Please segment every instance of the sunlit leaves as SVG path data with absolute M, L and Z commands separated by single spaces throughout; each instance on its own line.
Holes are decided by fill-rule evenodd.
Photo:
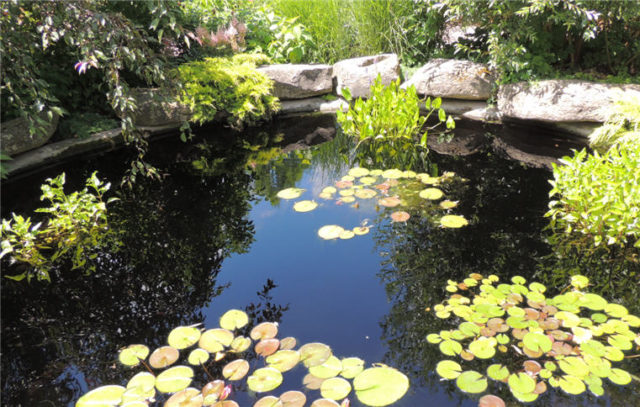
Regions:
M 164 407 L 199 407 L 203 405 L 203 398 L 202 393 L 198 390 L 194 388 L 188 388 L 174 394 L 165 402 Z
M 180 391 L 188 387 L 192 380 L 194 373 L 190 367 L 186 366 L 176 366 L 163 371 L 157 376 L 155 385 L 157 390 L 163 393 L 171 393 Z
M 344 230 L 341 226 L 335 225 L 327 225 L 322 227 L 318 231 L 318 236 L 326 240 L 331 240 L 339 238 Z
M 309 212 L 317 208 L 318 204 L 314 201 L 308 200 L 304 200 L 302 201 L 296 202 L 293 207 L 294 210 L 298 212 Z
M 115 385 L 106 385 L 92 390 L 81 397 L 76 403 L 76 407 L 92 407 L 100 405 L 117 405 L 120 403 L 122 396 L 126 389 L 124 387 Z
M 220 319 L 220 327 L 231 331 L 237 329 L 244 327 L 248 322 L 248 315 L 244 311 L 232 309 L 226 312 Z
M 149 363 L 151 367 L 156 368 L 163 368 L 171 365 L 177 361 L 179 357 L 179 352 L 176 348 L 169 346 L 164 346 L 154 350 L 154 351 L 149 358 Z
M 443 360 L 438 363 L 436 367 L 436 372 L 442 377 L 446 379 L 455 379 L 460 375 L 462 371 L 462 367 L 456 362 L 449 360 Z
M 462 373 L 456 378 L 456 383 L 459 388 L 463 391 L 469 393 L 481 393 L 486 389 L 488 384 L 486 378 L 481 374 L 473 370 L 469 370 Z
M 291 199 L 295 199 L 301 196 L 301 195 L 305 190 L 300 188 L 290 187 L 292 188 L 287 188 L 282 190 L 277 193 L 277 197 L 290 200 Z
M 301 356 L 301 360 L 307 368 L 317 366 L 322 364 L 326 362 L 332 355 L 330 347 L 324 344 L 320 343 L 310 343 L 301 347 L 299 350 Z
M 343 378 L 337 377 L 333 377 L 324 381 L 321 385 L 320 389 L 322 397 L 329 399 L 335 400 L 339 400 L 343 399 L 348 396 L 351 391 L 351 385 L 348 381 Z
M 293 350 L 281 350 L 265 358 L 268 365 L 282 372 L 286 372 L 294 367 L 299 363 L 300 359 L 300 352 Z
M 271 367 L 266 367 L 258 369 L 252 373 L 252 375 L 248 377 L 247 382 L 250 390 L 258 393 L 270 391 L 278 387 L 283 382 L 283 377 L 280 371 Z
M 404 374 L 395 369 L 386 367 L 376 367 L 367 369 L 356 376 L 353 382 L 353 387 L 360 402 L 368 406 L 385 406 L 393 403 L 400 399 L 406 392 L 409 387 L 409 380 Z
M 204 364 L 209 358 L 209 352 L 201 348 L 198 348 L 193 350 L 189 353 L 188 360 L 189 364 L 197 366 L 200 365 Z
M 443 227 L 448 228 L 460 228 L 464 226 L 468 225 L 468 221 L 462 216 L 458 215 L 445 215 L 440 219 L 440 223 Z
M 137 366 L 140 362 L 140 360 L 145 360 L 149 353 L 149 349 L 147 346 L 139 344 L 133 344 L 135 345 L 130 345 L 120 351 L 118 358 L 121 363 L 127 366 Z
M 189 327 L 182 326 L 173 329 L 170 333 L 168 337 L 168 344 L 178 349 L 184 349 L 191 346 L 196 343 L 200 340 L 201 332 L 195 327 Z

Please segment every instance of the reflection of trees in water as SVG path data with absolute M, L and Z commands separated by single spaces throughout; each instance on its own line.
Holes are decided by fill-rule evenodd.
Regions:
M 199 311 L 225 288 L 216 284 L 216 278 L 225 257 L 234 252 L 246 252 L 253 239 L 253 224 L 246 218 L 250 207 L 250 175 L 245 172 L 246 152 L 239 149 L 234 153 L 227 153 L 216 171 L 211 171 L 204 175 L 187 162 L 171 166 L 162 182 L 139 180 L 132 191 L 123 192 L 120 201 L 111 208 L 110 223 L 115 232 L 111 241 L 94 261 L 98 270 L 85 277 L 77 270 L 67 271 L 66 264 L 60 266 L 53 284 L 4 282 L 2 292 L 2 338 L 3 402 L 12 405 L 65 405 L 88 389 L 81 389 L 85 379 L 90 387 L 105 383 L 118 383 L 129 376 L 115 363 L 118 347 L 132 343 L 145 343 L 153 348 L 165 342 L 167 333 L 177 325 L 202 321 L 203 317 Z M 265 312 L 277 316 L 284 310 L 262 299 L 254 305 L 256 313 Z M 196 150 L 198 154 L 210 154 L 209 161 L 216 161 L 217 147 L 208 150 Z
M 515 275 L 522 275 L 530 281 L 537 280 L 546 284 L 551 292 L 567 285 L 568 276 L 559 271 L 562 263 L 554 262 L 545 267 L 540 258 L 552 258 L 540 232 L 548 222 L 542 217 L 547 205 L 547 179 L 549 174 L 541 170 L 526 170 L 516 163 L 511 163 L 492 157 L 487 158 L 467 157 L 463 159 L 446 158 L 438 163 L 441 170 L 452 170 L 470 180 L 469 187 L 458 191 L 460 195 L 447 198 L 461 202 L 454 212 L 463 215 L 472 222 L 468 227 L 455 230 L 438 228 L 429 219 L 413 217 L 405 224 L 382 223 L 376 233 L 377 248 L 386 256 L 380 274 L 393 305 L 388 315 L 382 320 L 383 339 L 388 345 L 387 362 L 412 375 L 412 383 L 446 391 L 453 400 L 464 400 L 470 397 L 456 389 L 454 382 L 441 382 L 435 371 L 436 362 L 446 358 L 436 345 L 429 344 L 425 339 L 427 334 L 453 328 L 451 321 L 439 319 L 424 309 L 440 302 L 450 294 L 444 290 L 448 280 L 460 281 L 471 273 L 496 274 L 504 281 Z M 585 395 L 577 397 L 549 394 L 538 400 L 543 405 L 589 405 L 597 402 L 594 396 Z M 629 284 L 621 291 L 612 292 L 606 297 L 618 299 L 631 308 L 638 308 L 637 276 L 634 284 Z M 639 396 L 638 386 L 623 388 L 608 385 L 606 391 L 614 405 L 625 405 L 629 395 Z M 608 283 L 607 267 L 594 268 L 590 278 L 596 282 L 596 289 Z M 574 263 L 584 273 L 585 259 L 563 259 L 567 262 Z M 493 382 L 488 390 L 511 400 L 508 391 L 501 393 Z M 630 359 L 620 367 L 637 371 L 638 367 L 632 368 Z M 547 273 L 549 279 L 540 278 L 541 273 Z M 591 266 L 603 263 L 593 259 Z

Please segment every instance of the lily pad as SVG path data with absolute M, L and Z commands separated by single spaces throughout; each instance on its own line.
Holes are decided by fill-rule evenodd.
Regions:
M 440 223 L 443 227 L 450 228 L 459 228 L 468 225 L 468 221 L 462 216 L 458 215 L 446 215 L 441 218 Z
M 356 193 L 355 189 L 351 188 L 347 189 L 344 189 L 339 191 L 339 195 L 343 196 L 341 197 L 347 197 L 352 196 Z
M 444 200 L 439 203 L 439 206 L 444 209 L 451 209 L 457 206 L 459 202 L 447 200 Z
M 453 340 L 445 340 L 440 343 L 439 346 L 442 353 L 449 356 L 454 356 L 460 354 L 462 350 L 462 346 L 460 343 Z
M 193 350 L 189 353 L 188 359 L 188 363 L 195 366 L 198 366 L 205 363 L 209 358 L 209 352 L 201 348 L 197 348 Z
M 419 196 L 424 199 L 433 200 L 437 200 L 443 197 L 445 195 L 444 194 L 440 189 L 436 188 L 428 188 L 419 192 Z
M 310 407 L 340 407 L 340 405 L 335 401 L 330 399 L 322 398 L 313 401 Z
M 354 234 L 357 235 L 364 235 L 368 233 L 370 229 L 369 227 L 354 227 L 353 230 Z
M 320 389 L 322 397 L 327 399 L 338 400 L 345 399 L 351 391 L 351 387 L 350 383 L 346 380 L 342 378 L 338 377 L 333 377 L 328 379 L 323 382 Z
M 486 390 L 488 384 L 486 378 L 482 375 L 476 371 L 470 370 L 462 373 L 457 377 L 456 382 L 457 386 L 463 391 L 469 393 L 480 393 Z
M 173 347 L 177 349 L 184 349 L 193 345 L 199 341 L 201 334 L 200 330 L 195 327 L 187 326 L 181 326 L 173 329 L 170 333 L 168 337 L 168 344 Z
M 359 167 L 357 168 L 353 168 L 348 171 L 348 175 L 358 178 L 361 177 L 368 175 L 369 175 L 370 171 L 368 169 Z
M 378 200 L 378 204 L 385 207 L 395 207 L 401 204 L 401 200 L 399 198 L 395 197 L 385 197 Z
M 491 364 L 487 369 L 487 375 L 492 379 L 498 381 L 503 381 L 509 377 L 510 373 L 507 367 L 501 364 Z
M 438 363 L 436 367 L 436 372 L 443 378 L 451 380 L 456 378 L 460 375 L 462 371 L 462 367 L 457 362 L 449 360 L 443 360 Z
M 336 202 L 343 203 L 350 203 L 355 202 L 356 198 L 353 196 L 342 196 L 339 201 Z
M 250 335 L 251 339 L 256 340 L 269 339 L 276 338 L 278 331 L 278 324 L 271 322 L 264 322 L 257 325 L 251 330 Z
M 192 369 L 187 366 L 175 366 L 162 372 L 157 376 L 155 385 L 157 390 L 163 393 L 171 393 L 180 391 L 188 387 L 192 380 L 194 373 Z
M 370 176 L 366 176 L 359 179 L 360 184 L 365 185 L 371 185 L 376 182 L 376 178 Z
M 338 239 L 344 230 L 341 226 L 335 225 L 327 225 L 322 227 L 318 231 L 318 236 L 326 240 Z
M 339 238 L 343 240 L 347 240 L 352 238 L 356 235 L 355 234 L 353 231 L 349 230 L 345 230 L 340 234 Z
M 277 197 L 281 198 L 282 199 L 295 199 L 301 196 L 301 195 L 305 190 L 306 189 L 297 188 L 293 187 L 291 188 L 287 188 L 282 190 L 277 193 Z
M 561 389 L 570 394 L 577 395 L 583 393 L 586 389 L 584 382 L 579 378 L 574 376 L 568 375 L 563 375 L 559 380 L 559 385 Z
M 156 377 L 152 374 L 148 372 L 139 372 L 130 379 L 126 386 L 127 390 L 137 388 L 139 392 L 143 399 L 148 399 L 154 397 L 155 393 L 155 385 Z
M 245 377 L 248 372 L 250 368 L 249 362 L 243 359 L 239 359 L 231 362 L 224 366 L 222 373 L 223 377 L 231 381 L 235 381 L 240 380 Z
M 378 194 L 377 193 L 374 189 L 364 188 L 366 189 L 362 189 L 355 191 L 354 195 L 358 198 L 361 199 L 369 199 L 374 197 Z
M 364 370 L 364 360 L 356 357 L 350 357 L 342 359 L 342 370 L 340 373 L 341 376 L 348 379 L 352 379 Z
M 278 397 L 273 396 L 269 395 L 261 398 L 253 404 L 253 407 L 283 407 L 283 404 Z
M 508 383 L 510 388 L 514 391 L 521 393 L 532 393 L 535 389 L 536 383 L 534 379 L 526 373 L 521 372 L 519 373 L 515 373 L 510 375 L 508 379 Z
M 282 372 L 286 372 L 296 366 L 299 362 L 301 357 L 300 352 L 292 350 L 281 350 L 269 356 L 266 359 L 267 364 L 272 367 Z
M 199 407 L 203 405 L 203 398 L 202 393 L 198 390 L 194 388 L 188 388 L 174 394 L 165 402 L 164 407 Z
M 469 344 L 469 351 L 477 357 L 482 359 L 486 359 L 490 358 L 494 356 L 496 351 L 495 348 L 497 341 L 494 339 L 482 337 L 476 340 L 475 340 Z
M 351 175 L 346 175 L 341 178 L 341 181 L 353 182 L 354 181 L 356 177 L 355 177 Z
M 245 351 L 250 348 L 252 341 L 248 338 L 243 336 L 239 336 L 235 338 L 234 339 L 231 344 L 229 350 L 231 352 L 237 353 L 241 353 Z
M 611 374 L 607 377 L 614 383 L 620 385 L 625 385 L 630 383 L 632 378 L 630 374 L 624 370 L 617 368 L 611 368 Z
M 303 407 L 306 402 L 306 398 L 305 394 L 299 391 L 288 391 L 282 394 L 281 394 L 279 398 L 282 403 L 282 407 Z
M 130 345 L 119 352 L 118 358 L 121 363 L 127 366 L 136 366 L 149 355 L 149 349 L 146 345 L 138 344 L 133 344 L 135 345 Z
M 319 378 L 309 373 L 303 378 L 303 384 L 307 389 L 312 390 L 319 390 L 321 386 L 325 379 Z
M 215 380 L 208 383 L 202 388 L 202 392 L 204 399 L 204 405 L 207 406 L 214 405 L 222 396 L 225 391 L 225 382 L 222 380 Z
M 226 312 L 220 319 L 220 327 L 232 331 L 244 327 L 248 322 L 248 315 L 242 310 L 233 309 Z
M 153 351 L 149 358 L 149 363 L 151 367 L 156 368 L 164 368 L 171 365 L 177 361 L 179 357 L 179 352 L 176 348 L 169 346 L 163 346 Z
M 112 385 L 105 385 L 92 390 L 82 396 L 76 403 L 76 407 L 112 406 L 119 405 L 121 401 L 122 396 L 126 389 L 122 386 Z
M 293 207 L 294 210 L 298 212 L 309 212 L 317 208 L 318 204 L 314 201 L 310 200 L 305 200 L 297 202 L 296 202 Z
M 277 351 L 280 346 L 280 341 L 275 338 L 270 339 L 264 339 L 256 343 L 254 349 L 257 354 L 261 356 L 266 357 L 271 355 Z
M 336 187 L 330 186 L 326 186 L 328 187 L 323 188 L 321 192 L 322 193 L 331 195 L 337 192 L 337 191 Z
M 395 179 L 402 178 L 404 174 L 403 171 L 396 169 L 388 169 L 390 170 L 385 170 L 382 174 L 383 179 L 384 178 L 391 179 Z
M 405 375 L 397 370 L 390 367 L 373 367 L 365 370 L 355 377 L 353 384 L 357 396 L 360 402 L 368 406 L 385 406 L 393 403 L 403 397 L 409 387 L 409 380 Z
M 255 370 L 252 375 L 248 377 L 247 382 L 249 389 L 257 393 L 270 391 L 278 387 L 283 382 L 283 377 L 280 371 L 272 367 L 266 367 Z
M 324 363 L 320 365 L 314 366 L 309 368 L 309 372 L 315 376 L 321 378 L 325 378 L 325 379 L 337 376 L 342 370 L 342 364 L 340 360 L 334 356 L 330 356 Z
M 299 350 L 301 356 L 301 360 L 307 368 L 320 365 L 327 361 L 332 355 L 330 347 L 324 344 L 320 343 L 310 343 L 302 346 Z
M 523 339 L 524 345 L 529 349 L 535 352 L 541 352 L 545 353 L 551 350 L 552 346 L 551 340 L 545 335 L 541 333 L 535 332 L 530 332 L 525 335 Z
M 499 397 L 494 395 L 485 395 L 479 399 L 479 402 L 478 407 L 505 407 L 506 405 L 504 401 Z
M 223 350 L 226 346 L 230 346 L 234 338 L 234 334 L 229 330 L 218 328 L 210 329 L 204 332 L 201 336 L 199 340 L 199 347 L 204 349 L 211 353 L 219 352 Z
M 295 338 L 291 337 L 286 337 L 280 340 L 280 349 L 284 350 L 288 350 L 293 349 L 297 345 L 297 341 Z
M 405 222 L 410 218 L 410 214 L 404 211 L 395 211 L 397 212 L 393 212 L 390 216 L 393 222 Z

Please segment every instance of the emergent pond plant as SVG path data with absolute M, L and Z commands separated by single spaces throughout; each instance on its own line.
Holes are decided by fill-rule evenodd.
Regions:
M 554 297 L 545 297 L 546 286 L 536 282 L 526 285 L 526 280 L 519 276 L 512 277 L 511 284 L 499 283 L 499 278 L 493 274 L 485 278 L 479 274 L 472 274 L 461 282 L 449 281 L 446 290 L 452 293 L 451 297 L 433 308 L 438 318 L 453 318 L 457 324 L 456 328 L 427 335 L 427 341 L 438 346 L 444 355 L 462 360 L 444 359 L 437 364 L 436 371 L 443 379 L 454 380 L 462 391 L 469 393 L 484 393 L 488 386 L 488 378 L 506 385 L 517 400 L 530 403 L 547 390 L 547 385 L 560 389 L 569 394 L 576 395 L 588 391 L 597 396 L 604 395 L 605 378 L 618 385 L 625 385 L 639 378 L 622 369 L 611 366 L 627 357 L 624 352 L 640 345 L 640 335 L 631 329 L 640 327 L 640 318 L 630 314 L 624 306 L 609 302 L 599 295 L 584 291 L 590 281 L 584 276 L 576 275 L 571 278 L 570 287 Z M 468 370 L 461 364 L 473 361 L 486 363 L 484 371 Z
M 157 348 L 152 353 L 145 344 L 132 344 L 120 350 L 118 358 L 121 364 L 134 368 L 141 365 L 146 369 L 133 375 L 125 386 L 113 385 L 102 386 L 88 392 L 77 401 L 76 407 L 101 406 L 147 406 L 155 401 L 158 393 L 166 395 L 165 407 L 185 406 L 192 407 L 208 406 L 223 407 L 238 407 L 238 403 L 230 399 L 234 384 L 245 379 L 249 390 L 258 394 L 272 392 L 282 384 L 284 373 L 301 364 L 309 371 L 301 383 L 309 390 L 319 390 L 319 397 L 310 405 L 314 407 L 330 406 L 349 407 L 349 396 L 353 393 L 360 402 L 368 406 L 384 406 L 392 404 L 404 396 L 409 387 L 409 380 L 404 374 L 393 368 L 378 363 L 366 369 L 365 361 L 357 357 L 341 358 L 334 356 L 330 347 L 321 343 L 309 343 L 297 348 L 297 340 L 292 337 L 277 339 L 278 324 L 270 322 L 264 322 L 252 327 L 248 338 L 237 332 L 249 324 L 249 317 L 244 311 L 231 309 L 220 318 L 219 327 L 205 330 L 196 326 L 181 326 L 172 330 L 168 336 L 168 345 Z M 253 404 L 258 407 L 301 407 L 306 404 L 307 394 L 292 389 L 279 395 L 265 394 Z M 241 356 L 253 346 L 263 365 L 253 370 L 251 364 Z M 210 381 L 201 387 L 191 387 L 195 375 L 194 368 L 202 368 Z M 212 367 L 221 368 L 221 377 L 211 375 Z M 176 364 L 181 356 L 186 356 L 186 364 Z

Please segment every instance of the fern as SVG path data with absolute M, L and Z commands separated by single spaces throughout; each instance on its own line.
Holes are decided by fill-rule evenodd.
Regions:
M 640 143 L 640 96 L 625 96 L 625 99 L 621 99 L 613 106 L 605 123 L 594 131 L 589 137 L 591 147 L 600 151 L 605 151 L 614 146 L 622 146 Z

